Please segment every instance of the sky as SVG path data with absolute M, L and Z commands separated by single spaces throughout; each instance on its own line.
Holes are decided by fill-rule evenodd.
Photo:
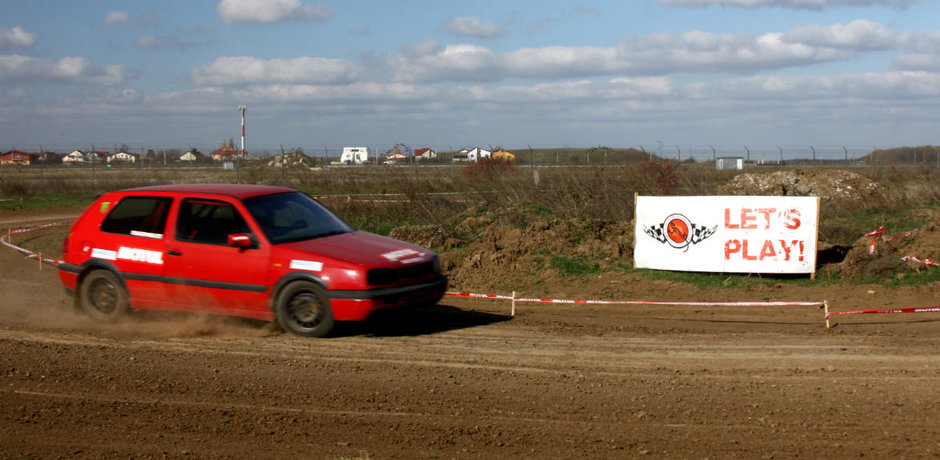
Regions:
M 237 106 L 246 105 L 246 150 L 258 151 L 301 146 L 306 150 L 401 144 L 447 150 L 473 146 L 510 148 L 672 146 L 845 146 L 866 148 L 940 144 L 940 0 L 687 0 L 577 1 L 531 0 L 425 1 L 189 0 L 4 0 L 0 5 L 0 150 L 66 150 L 117 146 L 215 149 L 230 138 L 239 143 L 241 116 Z

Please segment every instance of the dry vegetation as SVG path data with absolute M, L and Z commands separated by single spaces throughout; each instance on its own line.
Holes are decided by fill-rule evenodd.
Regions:
M 356 227 L 425 245 L 441 252 L 454 282 L 466 288 L 494 287 L 481 279 L 528 278 L 536 285 L 598 273 L 629 271 L 632 264 L 632 224 L 635 194 L 656 195 L 774 194 L 821 196 L 820 247 L 828 252 L 819 259 L 824 263 L 840 262 L 854 247 L 868 244 L 863 234 L 884 225 L 889 236 L 940 221 L 940 169 L 933 167 L 859 167 L 851 170 L 768 166 L 739 171 L 717 171 L 705 164 L 677 164 L 667 161 L 638 159 L 632 164 L 603 167 L 537 167 L 491 162 L 455 166 L 391 167 L 274 168 L 258 165 L 241 168 L 237 173 L 219 168 L 133 169 L 100 170 L 49 168 L 40 173 L 34 168 L 0 170 L 0 195 L 15 201 L 0 202 L 0 206 L 14 209 L 65 204 L 80 207 L 101 191 L 158 183 L 235 182 L 247 183 L 290 186 L 313 194 Z M 830 276 L 883 277 L 918 267 L 907 267 L 894 256 L 905 248 L 895 247 L 877 264 L 856 264 L 858 257 L 848 263 L 825 267 Z M 940 258 L 937 247 L 927 246 L 914 256 Z M 55 235 L 40 245 L 54 251 Z

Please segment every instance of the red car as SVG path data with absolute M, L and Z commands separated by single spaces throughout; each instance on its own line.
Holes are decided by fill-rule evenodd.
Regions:
M 447 283 L 436 254 L 428 249 L 386 237 L 355 230 L 308 195 L 289 188 L 248 185 L 165 185 L 130 189 L 102 194 L 73 224 L 63 243 L 63 262 L 58 267 L 59 276 L 78 307 L 98 320 L 113 321 L 131 309 L 199 310 L 277 321 L 285 330 L 298 335 L 322 337 L 331 331 L 336 320 L 362 320 L 379 309 L 434 304 L 443 296 Z

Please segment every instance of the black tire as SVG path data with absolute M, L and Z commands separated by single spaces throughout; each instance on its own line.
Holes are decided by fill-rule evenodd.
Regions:
M 279 325 L 285 330 L 293 334 L 306 337 L 324 337 L 334 328 L 335 321 L 329 300 L 324 289 L 317 284 L 309 281 L 296 281 L 287 285 L 281 292 L 275 307 L 275 315 Z
M 104 322 L 113 322 L 126 314 L 129 309 L 129 298 L 128 294 L 115 274 L 107 270 L 100 269 L 92 271 L 85 276 L 79 288 L 79 297 L 82 310 L 96 320 Z

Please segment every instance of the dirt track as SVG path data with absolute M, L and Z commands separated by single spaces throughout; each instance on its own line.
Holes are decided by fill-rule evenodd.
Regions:
M 690 308 L 525 304 L 509 319 L 507 303 L 446 298 L 439 307 L 370 323 L 342 327 L 336 337 L 309 341 L 272 331 L 263 323 L 195 315 L 137 314 L 125 323 L 104 327 L 73 313 L 54 271 L 0 247 L 0 428 L 0 458 L 37 457 L 99 458 L 104 457 L 372 458 L 563 457 L 619 458 L 646 455 L 669 458 L 778 457 L 935 457 L 940 455 L 940 431 L 933 419 L 940 408 L 937 385 L 940 380 L 940 314 L 856 317 L 827 332 L 817 308 Z M 920 307 L 936 304 L 936 285 L 869 295 L 866 286 L 796 292 L 798 300 L 835 299 L 848 306 L 873 307 L 917 300 Z M 701 295 L 729 300 L 754 300 L 755 293 L 733 291 Z M 637 297 L 663 296 L 661 292 L 637 286 Z

